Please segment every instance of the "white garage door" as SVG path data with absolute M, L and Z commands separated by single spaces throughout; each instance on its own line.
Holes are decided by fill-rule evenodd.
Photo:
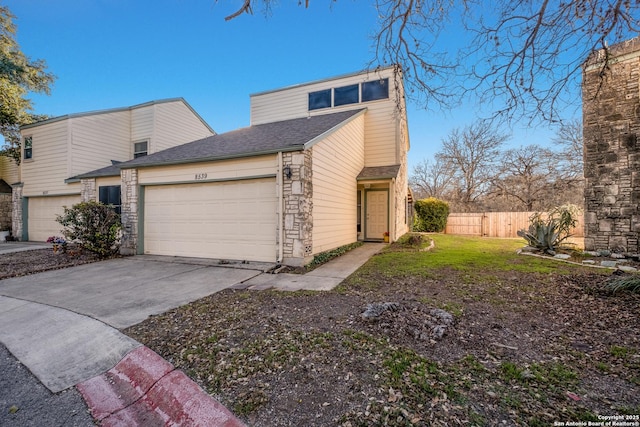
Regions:
M 225 182 L 152 186 L 145 187 L 144 200 L 144 252 L 149 254 L 272 262 L 276 260 L 277 249 L 276 244 L 277 202 L 275 178 Z
M 73 195 L 71 196 L 28 197 L 28 239 L 31 241 L 45 241 L 52 236 L 61 236 L 61 231 L 62 227 L 56 220 L 56 216 L 63 214 L 63 206 L 71 207 L 81 201 L 80 195 Z

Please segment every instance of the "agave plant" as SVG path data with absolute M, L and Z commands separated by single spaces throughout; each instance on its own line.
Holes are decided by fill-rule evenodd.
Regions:
M 571 229 L 574 228 L 577 222 L 578 207 L 574 205 L 564 205 L 553 209 L 547 213 L 537 212 L 530 217 L 530 224 L 528 230 L 518 230 L 517 235 L 525 239 L 530 246 L 553 255 L 558 247 L 567 239 L 572 236 Z

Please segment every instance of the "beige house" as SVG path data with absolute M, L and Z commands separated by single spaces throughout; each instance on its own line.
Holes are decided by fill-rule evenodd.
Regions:
M 122 249 L 123 254 L 150 254 L 275 262 L 291 265 L 305 265 L 318 253 L 361 240 L 382 241 L 387 232 L 393 241 L 409 230 L 408 206 L 407 157 L 409 141 L 401 73 L 397 67 L 353 74 L 251 95 L 251 123 L 249 127 L 212 136 L 79 176 L 84 199 L 97 199 L 99 187 L 120 183 L 124 235 Z
M 63 212 L 63 206 L 70 206 L 81 201 L 81 182 L 75 176 L 115 163 L 154 153 L 168 148 L 214 134 L 213 130 L 189 105 L 184 99 L 177 98 L 150 102 L 129 107 L 61 116 L 22 127 L 21 162 L 18 173 L 19 182 L 13 184 L 13 213 L 12 224 L 13 234 L 23 240 L 44 241 L 50 236 L 60 234 L 60 226 L 54 218 Z M 114 203 L 117 198 L 114 191 L 102 191 L 100 199 L 105 202 Z M 120 181 L 118 177 L 103 181 L 100 185 L 112 185 L 111 190 L 119 189 Z

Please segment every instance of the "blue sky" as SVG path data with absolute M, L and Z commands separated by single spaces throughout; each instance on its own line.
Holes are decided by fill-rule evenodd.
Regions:
M 228 22 L 223 19 L 240 5 L 242 1 L 186 0 L 5 0 L 1 2 L 16 16 L 19 42 L 24 53 L 33 59 L 44 59 L 57 78 L 50 96 L 32 96 L 36 113 L 52 116 L 133 105 L 157 99 L 184 97 L 218 134 L 249 125 L 249 94 L 363 70 L 373 56 L 372 34 L 376 26 L 376 11 L 370 2 L 353 0 L 311 1 L 309 9 L 297 6 L 297 1 L 283 2 L 267 17 L 258 9 L 253 16 L 244 15 Z M 440 147 L 440 140 L 455 128 L 474 122 L 474 108 L 470 106 L 450 111 L 426 111 L 410 102 L 408 108 L 411 144 L 410 167 L 434 154 Z M 511 145 L 548 144 L 555 133 L 547 129 L 521 126 L 512 129 Z

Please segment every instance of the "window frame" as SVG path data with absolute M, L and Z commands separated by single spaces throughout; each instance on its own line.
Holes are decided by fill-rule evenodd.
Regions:
M 324 89 L 308 93 L 308 110 L 310 111 L 322 109 L 327 108 L 331 108 L 333 105 L 333 91 L 330 87 L 329 89 Z M 327 100 L 323 98 L 328 97 L 328 105 L 325 105 Z
M 333 88 L 334 95 L 333 96 L 333 106 L 336 107 L 346 105 L 356 104 L 360 103 L 360 84 L 358 83 L 349 85 Z M 354 95 L 350 92 L 355 89 L 355 100 L 351 99 L 346 99 L 345 95 L 352 96 Z
M 133 157 L 134 159 L 148 155 L 149 146 L 149 142 L 148 140 L 144 140 L 142 141 L 138 141 L 133 143 Z M 135 149 L 137 148 L 135 147 L 140 144 L 145 144 L 145 147 L 144 151 Z
M 27 161 L 32 160 L 33 160 L 33 137 L 34 136 L 30 135 L 28 136 L 24 136 L 23 139 L 23 160 Z M 28 145 L 27 143 L 28 140 Z
M 102 185 L 98 187 L 98 201 L 106 205 L 113 206 L 115 212 L 121 215 L 121 205 L 122 207 L 121 198 L 121 185 Z M 116 200 L 112 200 L 112 195 L 117 194 Z M 117 192 L 113 191 L 117 188 Z M 103 194 L 107 196 L 103 198 Z M 117 200 L 118 203 L 113 203 Z
M 364 82 L 362 82 L 361 89 L 361 96 L 362 102 L 370 102 L 378 100 L 389 99 L 389 78 L 383 78 Z M 379 87 L 385 88 L 382 94 L 384 96 L 379 96 Z M 373 90 L 366 90 L 371 87 L 377 88 Z

